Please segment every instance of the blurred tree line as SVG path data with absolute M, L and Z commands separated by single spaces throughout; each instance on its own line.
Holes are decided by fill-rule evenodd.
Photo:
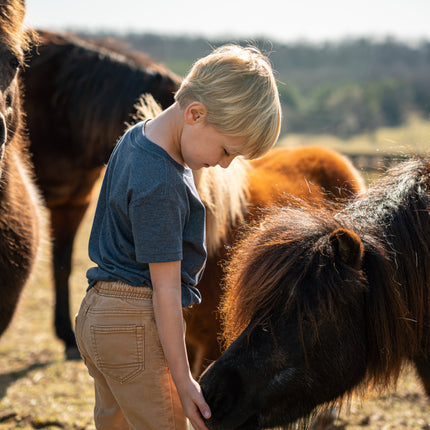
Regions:
M 183 76 L 195 60 L 207 54 L 212 48 L 229 41 L 245 44 L 254 44 L 269 56 L 277 73 L 285 120 L 284 129 L 290 133 L 331 134 L 346 137 L 359 133 L 371 132 L 382 126 L 393 126 L 402 124 L 411 113 L 418 114 L 429 120 L 430 108 L 430 41 L 424 41 L 414 44 L 409 44 L 390 38 L 379 41 L 368 39 L 351 39 L 320 44 L 305 43 L 283 44 L 260 39 L 248 40 L 211 40 L 195 37 L 181 37 L 134 33 L 124 34 L 105 33 L 80 34 L 97 38 L 115 37 L 133 49 L 143 51 L 156 60 L 165 63 L 170 69 Z

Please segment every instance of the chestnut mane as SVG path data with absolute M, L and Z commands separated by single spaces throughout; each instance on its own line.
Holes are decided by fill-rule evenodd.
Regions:
M 363 312 L 368 332 L 368 363 L 367 382 L 384 387 L 396 382 L 405 360 L 423 353 L 430 354 L 429 332 L 430 328 L 430 189 L 430 160 L 415 158 L 392 169 L 371 187 L 366 196 L 357 198 L 339 212 L 325 208 L 276 208 L 257 226 L 251 227 L 242 241 L 235 248 L 225 277 L 226 291 L 221 307 L 226 345 L 230 344 L 249 324 L 253 326 L 284 318 L 291 312 L 296 312 L 299 325 L 305 320 L 313 322 L 317 335 L 318 327 L 327 320 L 334 321 L 344 303 L 354 306 L 353 297 L 366 297 Z M 335 260 L 329 239 L 332 232 L 338 228 L 347 229 L 357 234 L 364 248 L 364 255 L 360 270 L 347 265 L 340 268 Z

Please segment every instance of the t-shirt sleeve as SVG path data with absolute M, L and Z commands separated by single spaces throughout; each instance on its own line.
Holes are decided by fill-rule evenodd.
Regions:
M 132 232 L 135 245 L 136 260 L 141 263 L 167 262 L 172 261 L 182 260 L 183 256 L 182 252 L 183 234 L 186 218 L 186 209 L 183 199 L 181 199 L 177 189 L 171 186 L 165 184 L 151 190 L 130 205 L 130 218 L 132 225 Z

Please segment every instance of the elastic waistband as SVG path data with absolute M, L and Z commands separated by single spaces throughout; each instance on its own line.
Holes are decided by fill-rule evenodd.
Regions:
M 148 299 L 152 298 L 152 289 L 147 286 L 132 286 L 121 281 L 108 282 L 102 281 L 98 281 L 92 288 L 96 291 L 101 295 L 107 296 L 127 298 L 132 299 Z

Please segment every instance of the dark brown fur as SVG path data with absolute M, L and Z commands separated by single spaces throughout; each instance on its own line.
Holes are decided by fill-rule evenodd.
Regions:
M 24 1 L 10 0 L 0 2 L 0 335 L 7 328 L 12 318 L 22 290 L 32 271 L 39 249 L 41 221 L 40 216 L 41 205 L 38 193 L 32 181 L 32 169 L 28 160 L 27 143 L 23 136 L 22 112 L 20 102 L 19 74 L 23 63 L 23 51 L 27 46 L 32 33 L 23 33 L 22 27 L 25 11 Z

